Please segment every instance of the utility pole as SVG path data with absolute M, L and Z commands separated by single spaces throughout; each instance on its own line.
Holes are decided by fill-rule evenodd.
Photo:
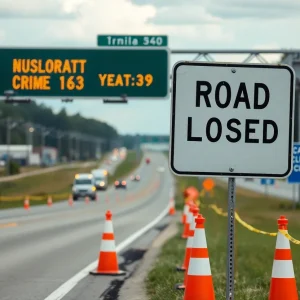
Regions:
M 72 136 L 73 135 L 69 134 L 68 141 L 68 150 L 69 162 L 73 161 L 72 160 Z
M 57 133 L 57 140 L 58 156 L 58 162 L 61 162 L 61 139 L 64 135 L 65 134 L 59 131 Z
M 33 137 L 34 127 L 31 126 L 31 124 L 27 124 L 26 129 L 26 136 L 28 149 L 27 150 L 27 165 L 31 164 L 30 163 L 30 151 L 29 149 L 30 145 L 33 146 Z
M 79 161 L 80 157 L 80 138 L 78 134 L 76 141 L 76 160 Z
M 7 131 L 6 136 L 7 152 L 7 158 L 6 163 L 7 169 L 6 167 L 7 175 L 8 177 L 10 174 L 10 145 L 11 141 L 10 130 L 10 119 L 8 116 L 6 120 Z
M 12 123 L 10 117 L 7 117 L 6 122 L 7 131 L 6 135 L 7 153 L 6 169 L 7 175 L 8 177 L 10 174 L 10 153 L 11 135 L 11 130 L 18 124 L 15 122 Z
M 44 128 L 42 128 L 42 138 L 41 153 L 41 164 L 43 164 L 43 158 L 45 143 L 46 136 L 49 135 L 50 131 L 51 130 L 47 130 Z

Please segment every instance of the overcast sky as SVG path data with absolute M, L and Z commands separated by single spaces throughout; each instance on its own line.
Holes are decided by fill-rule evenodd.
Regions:
M 300 0 L 121 0 L 13 0 L 0 0 L 0 44 L 7 46 L 54 46 L 58 47 L 71 46 L 96 47 L 96 34 L 167 34 L 169 38 L 169 46 L 173 49 L 252 49 L 265 48 L 269 49 L 284 48 L 300 48 L 299 30 L 300 26 Z M 42 101 L 57 112 L 64 105 L 71 114 L 79 112 L 84 116 L 106 121 L 114 126 L 121 134 L 128 133 L 154 133 L 169 134 L 170 114 L 170 100 L 137 100 L 125 105 L 108 105 L 96 100 L 84 101 L 77 101 L 67 104 L 63 104 L 55 100 Z M 223 61 L 240 61 L 245 57 L 236 55 L 214 56 Z M 184 59 L 193 59 L 193 56 L 177 56 L 171 57 L 171 63 Z M 271 62 L 278 60 L 278 56 L 265 57 Z

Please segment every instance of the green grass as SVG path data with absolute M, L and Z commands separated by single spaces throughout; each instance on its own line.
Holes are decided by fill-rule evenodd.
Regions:
M 22 207 L 24 202 L 24 197 L 27 195 L 44 197 L 44 200 L 30 201 L 30 205 L 42 205 L 46 203 L 47 197 L 49 194 L 54 196 L 52 201 L 55 202 L 66 200 L 66 194 L 71 193 L 71 184 L 74 179 L 74 174 L 89 172 L 100 164 L 105 159 L 104 155 L 102 159 L 93 165 L 87 168 L 80 167 L 80 168 L 65 169 L 44 174 L 7 182 L 0 183 L 0 196 L 16 196 L 16 200 L 12 201 L 0 201 L 0 209 L 5 209 L 17 207 Z M 114 173 L 109 175 L 109 184 L 113 183 L 115 179 L 126 176 L 140 164 L 141 158 L 137 161 L 135 151 L 128 151 L 128 154 L 126 158 L 122 163 L 118 165 Z M 58 194 L 56 198 L 54 194 Z
M 266 300 L 268 297 L 276 239 L 277 238 L 252 232 L 236 222 L 236 228 L 235 287 L 235 300 Z M 242 219 L 256 228 L 270 232 L 277 232 L 277 220 L 282 213 L 289 219 L 289 233 L 294 237 L 300 239 L 300 212 L 291 210 L 286 201 L 271 197 L 267 198 L 260 194 L 237 188 L 237 211 Z M 150 300 L 183 299 L 183 292 L 174 290 L 174 285 L 183 281 L 183 274 L 176 271 L 175 267 L 183 262 L 186 240 L 181 239 L 182 227 L 179 223 L 179 233 L 164 245 L 155 264 L 149 273 L 146 282 L 148 296 Z M 220 216 L 208 208 L 201 208 L 201 212 L 206 219 L 205 226 L 209 255 L 213 278 L 216 300 L 225 300 L 226 284 L 226 273 L 227 217 Z M 219 183 L 215 189 L 215 193 L 213 197 L 206 196 L 201 199 L 202 203 L 207 204 L 215 203 L 226 211 L 227 205 L 227 184 Z M 193 178 L 177 177 L 177 207 L 182 211 L 183 200 L 181 194 L 182 188 L 191 185 L 199 188 L 199 181 Z M 291 244 L 295 275 L 298 280 L 298 289 L 300 289 L 300 245 Z

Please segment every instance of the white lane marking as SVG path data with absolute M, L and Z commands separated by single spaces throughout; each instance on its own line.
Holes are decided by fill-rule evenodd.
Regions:
M 80 271 L 74 276 L 67 281 L 47 297 L 43 300 L 60 300 L 69 292 L 84 278 L 88 275 L 90 271 L 96 268 L 99 260 L 96 260 Z M 169 203 L 162 213 L 155 219 L 147 225 L 141 229 L 130 236 L 116 247 L 116 251 L 119 252 L 126 248 L 129 245 L 153 227 L 167 215 L 169 210 Z

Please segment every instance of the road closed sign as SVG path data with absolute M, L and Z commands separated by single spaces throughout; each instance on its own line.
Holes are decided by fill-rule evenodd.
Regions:
M 293 69 L 286 65 L 251 64 L 190 62 L 177 62 L 173 68 L 172 78 L 173 82 L 172 95 L 171 122 L 170 165 L 172 171 L 178 175 L 236 177 L 285 178 L 289 175 L 292 169 L 292 161 L 295 75 Z

